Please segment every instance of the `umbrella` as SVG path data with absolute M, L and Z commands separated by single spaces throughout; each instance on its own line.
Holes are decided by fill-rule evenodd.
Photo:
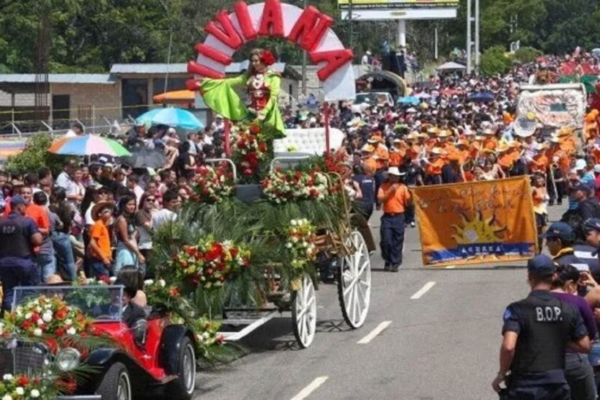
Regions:
M 162 103 L 171 104 L 175 103 L 180 104 L 189 104 L 195 102 L 195 91 L 183 90 L 176 91 L 167 92 L 153 96 L 153 101 L 156 103 Z
M 157 150 L 150 150 L 145 148 L 141 148 L 141 149 L 133 151 L 130 157 L 123 157 L 123 162 L 135 168 L 162 168 L 166 163 L 166 157 L 161 151 Z
M 427 99 L 431 98 L 431 95 L 427 93 L 423 92 L 413 95 L 415 96 L 414 97 L 421 99 Z
M 415 105 L 419 104 L 420 100 L 418 97 L 412 96 L 408 96 L 406 97 L 402 97 L 397 100 L 397 103 L 409 105 Z
M 204 125 L 189 111 L 179 108 L 162 108 L 158 109 L 154 109 L 142 115 L 135 121 L 139 123 L 145 123 L 149 121 L 152 125 L 164 125 L 176 128 L 188 130 L 200 130 L 204 128 Z
M 129 151 L 116 141 L 114 140 L 95 135 L 84 135 L 80 136 L 60 138 L 52 143 L 48 150 L 49 152 L 60 155 L 65 155 L 82 156 L 96 154 L 102 154 L 116 157 L 132 155 Z
M 594 48 L 591 52 L 592 55 L 596 57 L 600 57 L 600 48 Z
M 457 94 L 458 94 L 458 90 L 457 89 L 447 88 L 442 90 L 441 90 L 440 94 L 450 96 Z
M 488 92 L 480 92 L 474 94 L 469 97 L 469 101 L 476 102 L 490 102 L 494 101 L 494 96 L 492 93 Z

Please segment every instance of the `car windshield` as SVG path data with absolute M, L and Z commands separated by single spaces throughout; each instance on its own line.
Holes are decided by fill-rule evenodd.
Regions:
M 19 307 L 26 308 L 41 297 L 50 298 L 58 297 L 70 306 L 78 308 L 86 315 L 100 322 L 110 322 L 121 321 L 122 311 L 124 306 L 123 299 L 123 290 L 125 288 L 121 285 L 110 286 L 106 285 L 99 285 L 97 286 L 47 286 L 25 287 L 16 287 L 13 305 L 13 311 L 17 311 Z

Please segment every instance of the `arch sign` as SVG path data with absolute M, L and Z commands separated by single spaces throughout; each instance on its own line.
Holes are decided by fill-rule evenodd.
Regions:
M 248 5 L 243 1 L 235 2 L 233 14 L 225 10 L 217 14 L 214 21 L 209 22 L 203 30 L 208 34 L 204 42 L 196 45 L 197 60 L 188 62 L 188 72 L 195 75 L 195 78 L 224 78 L 226 67 L 232 63 L 232 55 L 246 43 L 260 37 L 282 38 L 298 45 L 309 54 L 310 61 L 319 65 L 318 77 L 323 84 L 326 101 L 348 100 L 355 98 L 355 80 L 352 66 L 353 52 L 345 47 L 331 28 L 335 20 L 312 6 L 302 9 L 293 5 L 281 3 L 277 0 L 267 0 L 263 3 Z

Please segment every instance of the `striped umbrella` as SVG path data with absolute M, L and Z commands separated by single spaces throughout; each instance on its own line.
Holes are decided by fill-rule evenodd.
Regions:
M 61 138 L 54 141 L 48 150 L 49 152 L 60 155 L 85 156 L 95 154 L 100 154 L 117 157 L 126 156 L 130 156 L 131 154 L 128 150 L 116 141 L 114 140 L 95 135 L 83 135 L 74 137 Z

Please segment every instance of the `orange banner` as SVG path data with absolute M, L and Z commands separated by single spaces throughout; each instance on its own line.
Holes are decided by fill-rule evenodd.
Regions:
M 420 228 L 423 261 L 424 265 L 439 266 L 476 264 L 529 259 L 535 255 L 537 247 L 537 236 L 532 199 L 532 191 L 527 176 L 500 180 L 418 187 L 413 190 L 417 218 Z

